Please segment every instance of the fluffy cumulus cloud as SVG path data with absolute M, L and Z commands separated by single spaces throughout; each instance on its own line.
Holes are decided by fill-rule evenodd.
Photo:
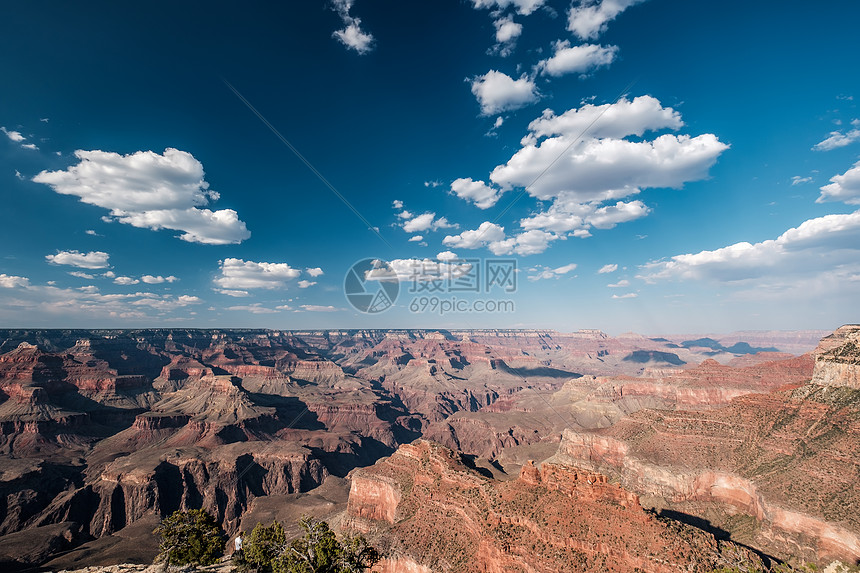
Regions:
M 351 16 L 350 12 L 353 4 L 353 0 L 334 0 L 333 5 L 335 10 L 341 18 L 344 28 L 333 33 L 333 37 L 340 41 L 347 48 L 355 51 L 359 54 L 365 54 L 371 52 L 374 46 L 374 37 L 361 28 L 361 19 Z
M 446 236 L 443 240 L 443 244 L 448 247 L 453 248 L 475 249 L 490 244 L 505 240 L 505 232 L 503 227 L 488 221 L 484 221 L 477 229 L 464 231 L 459 234 Z
M 494 21 L 494 26 L 496 29 L 496 41 L 501 44 L 506 44 L 512 42 L 522 34 L 522 25 L 514 21 L 512 17 L 508 16 L 508 17 L 498 19 Z
M 503 10 L 512 7 L 519 13 L 523 15 L 529 15 L 544 4 L 546 0 L 472 0 L 473 8 L 480 9 Z
M 555 268 L 539 266 L 530 270 L 536 274 L 528 275 L 528 280 L 533 281 L 557 278 L 570 272 L 577 268 L 577 264 L 571 262 L 570 264 Z
M 475 181 L 470 178 L 458 178 L 451 183 L 451 190 L 457 197 L 473 203 L 480 209 L 488 209 L 496 204 L 502 193 L 501 189 L 488 185 L 483 181 Z
M 125 286 L 135 285 L 140 283 L 140 280 L 136 279 L 132 277 L 124 276 L 119 276 L 114 278 L 113 282 L 118 285 Z
M 664 134 L 652 141 L 632 141 L 617 139 L 590 139 L 577 143 L 563 136 L 548 139 L 537 145 L 528 145 L 519 150 L 506 164 L 496 167 L 490 177 L 491 181 L 505 190 L 515 187 L 527 187 L 529 193 L 539 199 L 546 200 L 565 194 L 582 202 L 623 198 L 636 193 L 643 188 L 680 188 L 686 182 L 704 179 L 720 154 L 728 147 L 711 134 L 697 136 Z
M 285 287 L 288 281 L 295 279 L 301 274 L 301 270 L 295 269 L 284 263 L 256 262 L 233 258 L 228 258 L 220 261 L 220 274 L 214 280 L 215 285 L 227 291 L 246 291 L 246 289 L 277 289 Z M 231 293 L 221 291 L 223 295 Z
M 572 73 L 586 74 L 598 68 L 610 65 L 616 58 L 618 51 L 617 46 L 604 46 L 589 44 L 571 46 L 569 41 L 560 41 L 555 44 L 553 56 L 538 63 L 538 68 L 542 74 L 556 77 Z
M 140 280 L 147 284 L 160 284 L 165 282 L 172 283 L 179 279 L 173 275 L 165 277 L 158 275 L 159 276 L 147 275 L 143 275 Z
M 29 279 L 25 277 L 4 274 L 0 274 L 0 287 L 9 289 L 19 287 L 25 287 L 29 286 Z
M 324 271 L 319 267 L 316 267 L 312 268 L 307 268 L 305 272 L 310 276 L 315 278 L 323 275 Z
M 611 104 L 586 104 L 558 115 L 549 109 L 530 123 L 520 147 L 507 162 L 494 168 L 487 182 L 463 177 L 452 182 L 452 193 L 483 208 L 494 206 L 503 192 L 520 188 L 536 199 L 551 203 L 519 221 L 524 232 L 510 237 L 474 242 L 481 229 L 446 238 L 448 246 L 466 248 L 488 246 L 493 253 L 533 254 L 545 250 L 552 241 L 569 236 L 585 238 L 591 236 L 591 229 L 606 229 L 647 216 L 651 209 L 641 201 L 629 199 L 645 188 L 681 188 L 685 183 L 706 178 L 710 168 L 727 146 L 711 133 L 695 136 L 664 133 L 648 140 L 645 133 L 681 129 L 684 125 L 679 113 L 650 96 L 642 96 L 629 100 L 625 98 Z
M 553 233 L 541 230 L 530 230 L 504 240 L 496 241 L 489 244 L 488 247 L 493 254 L 499 256 L 517 254 L 515 255 L 525 256 L 543 253 L 548 247 L 551 242 L 559 239 L 559 236 Z
M 840 131 L 831 132 L 827 138 L 813 146 L 812 150 L 821 151 L 828 151 L 849 145 L 860 138 L 860 129 L 854 129 L 844 133 Z
M 717 249 L 673 256 L 669 260 L 652 262 L 643 266 L 640 278 L 650 282 L 665 280 L 709 280 L 724 283 L 739 283 L 765 278 L 770 282 L 786 279 L 790 282 L 794 278 L 821 272 L 845 271 L 860 272 L 860 210 L 849 214 L 834 214 L 807 220 L 797 227 L 789 229 L 777 238 L 756 243 L 742 242 Z
M 299 280 L 297 283 L 298 287 L 303 289 L 308 288 L 317 284 L 317 282 L 316 281 L 312 281 L 306 280 L 302 279 L 304 280 Z
M 855 205 L 860 204 L 860 161 L 858 161 L 847 171 L 844 174 L 836 175 L 830 179 L 831 183 L 821 187 L 821 194 L 816 201 L 818 203 L 833 201 L 839 201 L 849 204 Z
M 538 100 L 539 96 L 537 88 L 533 81 L 524 75 L 518 79 L 514 79 L 506 74 L 495 70 L 490 70 L 489 72 L 472 80 L 471 90 L 477 99 L 481 107 L 482 115 L 490 115 L 506 111 L 518 109 Z
M 506 57 L 513 53 L 517 39 L 522 33 L 523 28 L 522 24 L 514 21 L 512 16 L 498 18 L 493 22 L 496 30 L 495 38 L 497 43 L 491 48 L 490 53 L 496 53 L 502 57 Z
M 668 129 L 677 130 L 684 126 L 680 113 L 670 107 L 664 107 L 655 97 L 644 95 L 630 100 L 623 98 L 612 104 L 586 104 L 578 108 L 572 108 L 559 115 L 548 109 L 543 112 L 542 116 L 532 121 L 528 127 L 528 133 L 521 142 L 524 147 L 535 145 L 541 138 L 563 137 L 569 140 L 573 138 L 612 139 L 620 139 L 630 135 L 641 136 L 647 132 Z
M 404 230 L 409 233 L 414 233 L 428 231 L 433 231 L 441 229 L 455 228 L 458 225 L 450 223 L 445 217 L 436 218 L 436 214 L 431 212 L 426 213 L 416 216 L 408 212 L 404 212 L 397 216 L 406 220 L 401 225 Z
M 73 251 L 59 251 L 55 254 L 49 255 L 45 257 L 48 262 L 53 264 L 74 266 L 79 268 L 94 269 L 100 269 L 108 267 L 109 254 L 101 251 L 94 251 L 83 253 L 75 250 Z
M 111 215 L 105 219 L 154 230 L 168 229 L 182 232 L 178 237 L 186 241 L 207 244 L 237 244 L 250 237 L 250 233 L 232 208 L 213 211 L 207 208 L 208 204 L 219 199 L 219 194 L 211 189 L 205 180 L 202 164 L 189 153 L 168 147 L 162 155 L 148 150 L 125 155 L 110 152 L 77 150 L 74 155 L 80 162 L 61 171 L 43 171 L 34 177 L 33 181 L 50 185 L 57 193 L 79 197 L 82 202 L 107 209 Z
M 613 20 L 620 14 L 629 7 L 640 3 L 645 0 L 576 0 L 571 7 L 568 20 L 568 29 L 582 40 L 590 40 L 596 38 L 605 31 L 609 22 Z

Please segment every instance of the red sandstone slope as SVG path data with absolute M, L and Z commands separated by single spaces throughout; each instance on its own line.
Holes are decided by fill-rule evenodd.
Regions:
M 821 561 L 834 557 L 851 562 L 860 559 L 860 493 L 857 487 L 860 453 L 860 391 L 852 387 L 854 379 L 851 367 L 859 356 L 856 345 L 860 328 L 847 326 L 825 339 L 817 352 L 813 382 L 795 389 L 736 398 L 725 408 L 703 411 L 640 411 L 609 428 L 593 432 L 566 430 L 554 462 L 584 467 L 609 474 L 656 506 L 697 517 L 729 532 L 733 538 L 779 556 Z
M 534 466 L 527 466 L 519 480 L 500 482 L 485 477 L 467 467 L 459 455 L 439 445 L 422 440 L 400 447 L 395 455 L 352 473 L 345 528 L 365 532 L 384 552 L 386 558 L 374 571 L 457 572 L 625 572 L 640 571 L 657 572 L 706 571 L 754 556 L 732 544 L 720 542 L 704 532 L 675 523 L 660 520 L 642 510 L 636 496 L 606 482 L 605 477 L 545 463 L 540 473 Z

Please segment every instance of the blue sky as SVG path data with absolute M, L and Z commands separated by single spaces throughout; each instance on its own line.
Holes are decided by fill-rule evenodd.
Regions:
M 285 3 L 152 2 L 123 7 L 111 2 L 25 2 L 7 7 L 0 45 L 0 75 L 5 79 L 0 103 L 0 325 L 10 327 L 123 327 L 168 326 L 304 328 L 410 327 L 603 329 L 613 333 L 722 332 L 741 329 L 828 329 L 860 320 L 860 81 L 856 2 L 709 3 L 670 1 L 441 0 L 433 3 L 340 0 Z M 401 284 L 395 306 L 375 315 L 356 311 L 344 295 L 344 279 L 354 262 L 369 258 L 389 261 Z M 465 294 L 433 281 L 437 273 L 466 273 L 496 260 L 517 262 L 515 292 L 495 287 Z M 347 206 L 228 86 L 232 85 L 354 208 Z M 440 305 L 412 304 L 422 296 L 466 303 L 465 312 L 440 312 Z M 510 302 L 505 311 L 477 311 L 473 304 Z

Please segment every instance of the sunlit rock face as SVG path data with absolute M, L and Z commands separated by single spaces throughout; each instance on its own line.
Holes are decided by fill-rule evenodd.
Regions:
M 823 339 L 814 353 L 815 357 L 815 365 L 812 382 L 824 386 L 860 389 L 860 325 L 847 325 L 840 328 L 831 335 Z

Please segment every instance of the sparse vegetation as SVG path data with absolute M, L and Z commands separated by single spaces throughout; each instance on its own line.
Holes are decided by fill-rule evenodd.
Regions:
M 234 556 L 234 563 L 240 571 L 263 573 L 354 573 L 365 571 L 378 561 L 380 557 L 378 551 L 361 536 L 349 536 L 339 540 L 336 535 L 325 521 L 318 521 L 310 517 L 303 517 L 299 523 L 304 533 L 301 537 L 288 543 L 283 526 L 277 520 L 267 527 L 259 523 L 244 541 L 242 553 Z
M 167 565 L 207 565 L 214 564 L 223 553 L 226 541 L 226 535 L 213 516 L 200 508 L 199 510 L 182 511 L 178 510 L 163 520 L 153 532 L 161 538 L 159 558 Z

